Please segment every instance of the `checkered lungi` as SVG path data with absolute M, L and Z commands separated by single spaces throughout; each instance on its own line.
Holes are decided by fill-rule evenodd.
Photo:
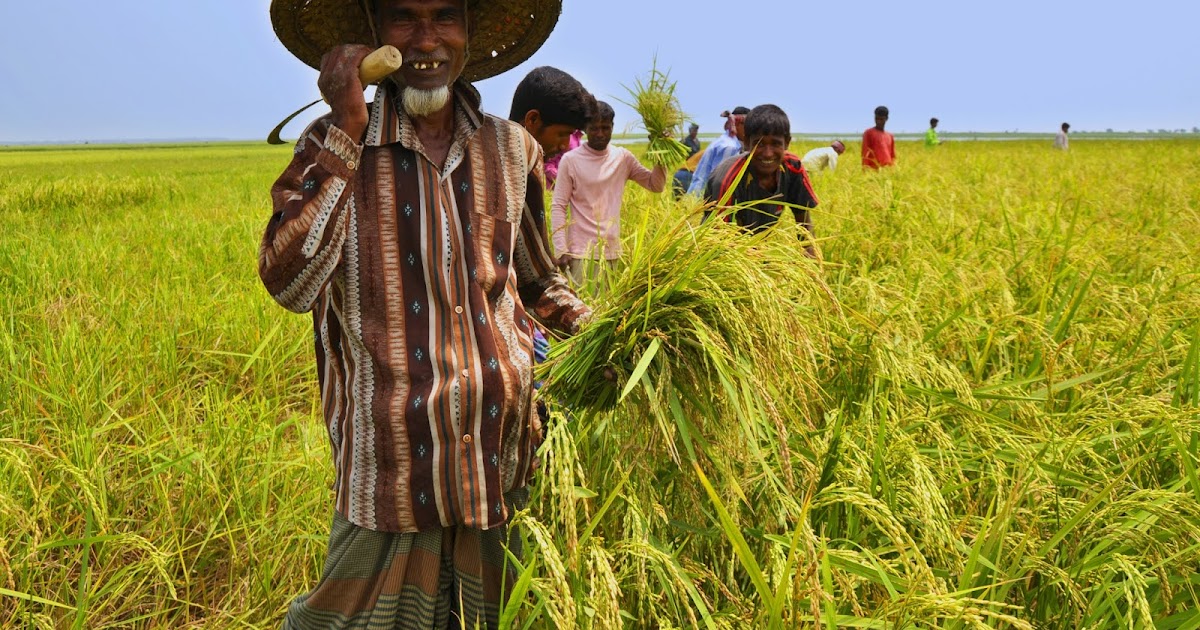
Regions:
M 292 601 L 283 624 L 283 630 L 370 629 L 438 630 L 449 629 L 497 629 L 500 603 L 516 580 L 515 566 L 506 562 L 505 547 L 520 558 L 520 538 L 507 527 L 485 530 L 451 527 L 404 534 L 375 531 L 356 526 L 335 512 L 328 548 L 328 556 L 316 588 Z M 527 502 L 528 489 L 521 488 L 504 495 L 508 506 L 519 509 Z

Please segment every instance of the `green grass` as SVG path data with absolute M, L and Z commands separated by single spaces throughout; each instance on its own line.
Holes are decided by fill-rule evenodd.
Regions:
M 1200 141 L 1088 141 L 1062 155 L 1041 141 L 947 144 L 932 150 L 901 142 L 897 169 L 861 173 L 852 144 L 837 171 L 813 178 L 822 205 L 814 214 L 824 263 L 803 261 L 790 224 L 752 244 L 722 230 L 688 230 L 689 208 L 629 187 L 624 229 L 629 265 L 607 289 L 584 288 L 598 308 L 676 298 L 696 311 L 625 324 L 616 397 L 633 381 L 625 400 L 608 412 L 576 404 L 552 424 L 531 511 L 518 516 L 528 539 L 523 597 L 505 611 L 514 627 L 647 628 L 1200 627 L 1200 227 Z M 270 211 L 267 190 L 291 156 L 288 147 L 224 145 L 0 151 L 0 589 L 0 628 L 270 628 L 319 575 L 331 510 L 331 464 L 318 406 L 309 320 L 274 306 L 255 273 L 257 243 Z M 700 349 L 670 342 L 687 314 L 704 322 L 708 307 L 741 309 L 723 337 Z M 729 279 L 749 255 L 763 268 L 745 282 L 763 293 L 714 307 L 714 279 L 732 295 L 745 288 Z

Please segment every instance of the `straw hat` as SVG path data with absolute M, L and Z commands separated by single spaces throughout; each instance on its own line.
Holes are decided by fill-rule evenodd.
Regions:
M 545 41 L 553 29 L 561 12 L 562 0 L 467 0 L 473 29 L 469 44 L 470 56 L 461 76 L 471 82 L 497 75 L 518 65 L 530 57 Z M 292 54 L 311 67 L 319 69 L 322 55 L 339 44 L 376 45 L 368 17 L 368 0 L 272 0 L 270 10 L 273 27 L 281 42 Z

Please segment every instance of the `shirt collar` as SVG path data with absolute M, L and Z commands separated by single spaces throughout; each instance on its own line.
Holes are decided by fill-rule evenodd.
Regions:
M 420 144 L 416 137 L 411 118 L 396 103 L 399 87 L 390 81 L 386 81 L 377 88 L 373 105 L 370 109 L 370 113 L 364 145 L 377 147 L 395 143 L 399 143 L 410 149 L 417 149 Z M 452 98 L 455 105 L 455 142 L 467 140 L 483 123 L 484 115 L 481 109 L 481 95 L 469 82 L 460 79 L 452 85 Z

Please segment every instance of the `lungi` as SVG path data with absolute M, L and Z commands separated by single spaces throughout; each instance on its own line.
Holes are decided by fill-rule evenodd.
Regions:
M 481 530 L 457 526 L 410 533 L 381 532 L 359 527 L 335 513 L 331 530 L 327 558 L 317 587 L 292 601 L 283 624 L 283 630 L 390 630 L 497 629 L 500 604 L 517 579 L 516 567 L 506 560 L 505 547 L 520 559 L 520 538 L 507 527 Z M 504 496 L 510 508 L 522 509 L 527 501 L 528 488 L 518 488 Z

